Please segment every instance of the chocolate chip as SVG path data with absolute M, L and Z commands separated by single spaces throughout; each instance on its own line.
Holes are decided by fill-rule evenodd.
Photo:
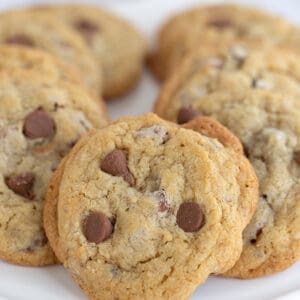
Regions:
M 232 26 L 233 25 L 231 21 L 229 19 L 221 18 L 219 19 L 213 19 L 208 22 L 207 23 L 206 25 L 210 27 L 214 27 L 218 29 L 225 29 Z
M 153 196 L 158 202 L 158 211 L 161 212 L 165 212 L 169 210 L 170 206 L 168 198 L 166 192 L 164 190 L 161 190 L 153 192 Z
M 183 107 L 185 106 L 181 107 L 178 113 L 177 118 L 177 123 L 179 124 L 183 124 L 188 122 L 200 115 L 201 115 L 200 112 L 199 112 L 191 107 Z
M 48 240 L 46 236 L 42 236 L 42 237 L 36 239 L 32 241 L 31 245 L 26 248 L 25 251 L 30 252 L 32 252 L 41 247 L 45 246 L 47 244 Z
M 99 27 L 95 24 L 87 20 L 80 20 L 74 24 L 75 29 L 80 32 L 82 36 L 85 40 L 88 45 L 92 45 L 93 41 L 94 34 L 98 32 L 99 31 Z
M 296 163 L 300 165 L 300 151 L 296 151 L 294 154 L 294 159 L 296 162 Z
M 252 244 L 255 244 L 257 241 L 259 237 L 262 233 L 263 229 L 261 228 L 259 228 L 256 233 L 256 237 L 255 238 L 250 240 L 251 245 Z
M 126 151 L 117 149 L 115 149 L 105 156 L 105 157 L 102 161 L 100 166 L 101 170 L 105 172 L 114 176 L 119 176 L 123 177 L 124 180 L 128 182 L 131 187 L 135 184 L 135 180 L 133 176 L 130 172 L 128 168 Z
M 109 238 L 113 231 L 113 226 L 111 222 L 107 216 L 100 212 L 91 212 L 86 218 L 83 225 L 84 229 L 84 234 L 88 242 L 92 242 L 97 243 L 97 244 L 106 240 Z
M 24 135 L 30 139 L 43 138 L 47 138 L 52 136 L 55 132 L 55 125 L 54 121 L 42 108 L 38 108 L 38 109 L 34 111 L 27 115 L 24 122 L 23 131 Z
M 24 46 L 33 47 L 34 45 L 33 41 L 26 36 L 21 34 L 17 34 L 19 35 L 16 35 L 9 37 L 5 40 L 5 43 L 10 44 L 19 45 Z
M 99 26 L 93 23 L 88 20 L 83 19 L 78 21 L 73 26 L 79 31 L 85 34 L 88 33 L 88 34 L 95 33 L 99 31 Z
M 177 219 L 177 225 L 186 232 L 195 232 L 199 230 L 204 224 L 204 216 L 203 212 L 201 208 L 198 203 L 192 202 L 185 202 L 180 205 L 180 206 L 177 212 L 176 221 Z
M 24 197 L 30 200 L 34 198 L 33 191 L 33 186 L 35 178 L 33 174 L 29 172 L 25 173 L 24 173 L 16 175 L 12 175 L 8 177 L 6 177 L 5 181 L 8 188 L 15 192 L 15 193 Z

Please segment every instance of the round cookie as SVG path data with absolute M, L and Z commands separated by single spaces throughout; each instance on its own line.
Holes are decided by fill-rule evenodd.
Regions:
M 96 65 L 91 53 L 81 36 L 71 30 L 57 19 L 44 15 L 40 15 L 22 11 L 6 12 L 1 14 L 0 23 L 0 44 L 14 45 L 41 49 L 51 54 L 72 65 L 80 74 L 83 81 L 94 95 L 100 95 L 102 90 L 101 85 L 101 70 Z
M 299 154 L 300 150 L 300 104 L 299 99 L 272 92 L 259 90 L 248 91 L 243 93 L 221 92 L 216 92 L 201 98 L 193 103 L 193 109 L 198 111 L 205 115 L 215 118 L 235 133 L 243 143 L 245 151 L 257 174 L 260 184 L 260 198 L 258 208 L 252 220 L 244 232 L 244 250 L 236 266 L 224 275 L 242 278 L 254 278 L 282 271 L 294 263 L 300 256 L 300 202 L 299 198 L 300 174 Z
M 44 207 L 44 225 L 46 234 L 49 239 L 50 244 L 56 255 L 63 262 L 63 256 L 59 247 L 59 236 L 57 224 L 57 205 L 59 188 L 64 168 L 65 162 L 69 158 L 68 154 L 61 163 L 57 172 L 55 172 L 50 182 Z M 216 139 L 226 147 L 230 148 L 240 154 L 243 154 L 243 149 L 242 145 L 237 137 L 225 127 L 214 119 L 204 116 L 200 116 L 183 125 L 184 128 L 193 130 L 203 135 Z M 91 130 L 77 143 L 84 145 L 86 142 L 95 131 Z
M 291 95 L 300 98 L 300 69 L 299 56 L 292 51 L 287 49 L 264 46 L 263 50 L 259 50 L 259 44 L 242 41 L 237 41 L 233 43 L 221 44 L 216 48 L 214 44 L 208 44 L 192 52 L 191 55 L 184 60 L 178 69 L 166 82 L 163 86 L 155 105 L 155 112 L 166 119 L 183 123 L 182 114 L 187 118 L 189 114 L 188 109 L 191 115 L 188 117 L 193 117 L 192 111 L 193 103 L 199 101 L 200 98 L 217 91 L 243 92 L 248 89 L 271 90 L 285 94 Z
M 238 257 L 241 245 L 239 238 L 243 228 L 248 222 L 254 210 L 257 196 L 257 184 L 256 177 L 250 165 L 243 155 L 230 148 L 225 147 L 216 140 L 160 119 L 151 113 L 141 117 L 121 119 L 98 131 L 94 131 L 80 141 L 65 159 L 54 176 L 47 195 L 45 211 L 45 226 L 50 239 L 58 255 L 74 279 L 92 299 L 138 299 L 142 297 L 151 299 L 180 298 L 187 298 L 199 284 L 203 283 L 210 273 L 219 273 L 231 266 Z M 56 218 L 56 230 L 51 221 Z M 178 283 L 185 287 L 178 290 Z
M 42 74 L 19 72 L 14 71 L 13 77 L 4 72 L 0 72 L 0 210 L 0 258 L 16 264 L 35 266 L 51 264 L 56 262 L 55 256 L 51 249 L 44 232 L 42 217 L 44 198 L 48 183 L 58 164 L 80 137 L 92 127 L 101 127 L 106 124 L 107 117 L 105 111 L 89 96 L 85 90 L 66 82 L 50 82 L 47 75 L 43 78 Z
M 150 66 L 157 77 L 162 80 L 166 79 L 189 51 L 196 47 L 204 45 L 208 42 L 231 41 L 242 38 L 252 40 L 262 40 L 271 44 L 279 44 L 292 47 L 298 50 L 300 41 L 299 36 L 299 31 L 296 27 L 277 17 L 246 7 L 231 5 L 213 5 L 207 6 L 197 7 L 173 17 L 163 26 L 158 34 L 157 48 L 154 52 L 150 59 Z
M 82 81 L 80 75 L 77 71 L 72 65 L 65 63 L 56 57 L 45 52 L 37 49 L 14 46 L 0 46 L 0 57 L 3 59 L 0 59 L 0 72 L 7 72 L 18 71 L 23 70 L 27 72 L 39 72 L 42 76 L 54 81 L 63 80 L 79 85 Z
M 138 31 L 127 21 L 95 6 L 64 5 L 58 6 L 49 6 L 34 8 L 38 13 L 45 12 L 53 17 L 57 17 L 66 24 L 82 36 L 94 57 L 99 64 L 99 69 L 103 68 L 103 90 L 104 96 L 109 98 L 123 95 L 135 86 L 142 72 L 143 64 L 146 48 L 144 39 Z

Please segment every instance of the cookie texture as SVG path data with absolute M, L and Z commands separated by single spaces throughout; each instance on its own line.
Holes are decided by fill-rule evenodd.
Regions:
M 253 90 L 242 93 L 220 92 L 213 93 L 194 101 L 192 105 L 193 109 L 205 115 L 214 117 L 231 130 L 239 137 L 244 146 L 246 154 L 254 167 L 260 183 L 260 195 L 258 207 L 252 220 L 244 232 L 244 250 L 237 264 L 224 275 L 242 278 L 254 278 L 282 271 L 293 264 L 300 257 L 300 204 L 298 192 L 299 188 L 300 168 L 298 159 L 300 135 L 300 103 L 298 99 L 273 92 L 257 90 Z M 176 112 L 173 118 L 170 114 L 170 119 L 176 119 Z
M 229 41 L 233 41 L 237 39 L 262 40 L 267 43 L 288 46 L 297 49 L 299 48 L 299 29 L 285 21 L 279 18 L 256 10 L 252 8 L 233 5 L 214 5 L 208 6 L 197 7 L 173 17 L 163 26 L 158 34 L 157 43 L 157 48 L 152 55 L 150 59 L 150 66 L 157 77 L 162 80 L 166 79 L 170 75 L 172 71 L 188 53 L 198 45 L 200 46 L 204 45 L 208 42 Z
M 103 96 L 109 98 L 123 95 L 135 86 L 141 74 L 143 66 L 143 62 L 146 50 L 145 41 L 139 32 L 127 21 L 123 19 L 97 7 L 84 5 L 85 6 L 75 5 L 61 5 L 57 6 L 49 6 L 34 8 L 34 11 L 50 15 L 52 17 L 57 17 L 83 38 L 98 64 L 98 68 L 103 70 Z
M 75 32 L 71 30 L 61 22 L 48 16 L 36 14 L 26 11 L 14 11 L 1 13 L 0 24 L 0 44 L 15 45 L 22 47 L 27 47 L 41 49 L 51 54 L 72 65 L 81 75 L 83 81 L 94 95 L 100 95 L 102 90 L 101 85 L 101 71 L 96 64 L 89 50 L 81 36 Z
M 107 123 L 106 111 L 101 109 L 85 90 L 66 82 L 50 82 L 47 76 L 43 77 L 41 74 L 29 73 L 24 77 L 25 72 L 15 73 L 11 76 L 1 71 L 0 76 L 0 190 L 0 258 L 16 264 L 37 266 L 55 263 L 56 259 L 44 232 L 42 217 L 44 198 L 48 183 L 53 173 L 56 169 L 60 161 L 68 152 L 80 137 L 93 127 L 101 127 Z
M 248 223 L 254 210 L 257 197 L 257 180 L 252 168 L 245 157 L 230 147 L 225 147 L 215 139 L 162 120 L 151 113 L 141 117 L 121 119 L 102 129 L 92 132 L 76 145 L 57 170 L 49 187 L 45 206 L 50 208 L 51 214 L 45 210 L 45 227 L 50 240 L 54 242 L 59 257 L 80 287 L 93 299 L 109 299 L 113 298 L 126 299 L 171 299 L 188 297 L 198 285 L 205 281 L 209 273 L 219 273 L 229 268 L 238 257 L 242 246 L 239 240 L 244 226 Z M 57 227 L 53 229 L 53 222 L 48 222 L 52 217 Z M 184 283 L 183 288 L 178 289 L 179 282 Z
M 182 63 L 175 73 L 166 81 L 161 90 L 155 105 L 155 111 L 160 115 L 173 121 L 182 122 L 187 121 L 182 118 L 182 112 L 178 113 L 183 109 L 192 111 L 193 102 L 199 99 L 217 91 L 244 92 L 244 90 L 260 90 L 275 91 L 279 93 L 300 97 L 300 87 L 299 83 L 300 75 L 300 69 L 299 56 L 291 50 L 287 49 L 264 45 L 261 48 L 259 43 L 251 43 L 240 40 L 232 43 L 220 44 L 217 46 L 213 43 L 194 50 Z M 185 118 L 187 118 L 187 112 L 185 112 Z M 177 113 L 177 118 L 173 115 Z M 189 118 L 194 117 L 190 114 Z
M 60 164 L 59 170 L 54 173 L 48 188 L 44 210 L 44 226 L 52 248 L 59 259 L 63 262 L 63 257 L 59 245 L 59 236 L 57 224 L 57 204 L 60 184 L 63 173 L 65 162 L 68 158 L 67 155 Z M 237 137 L 225 127 L 214 119 L 204 116 L 200 116 L 183 125 L 184 128 L 193 130 L 203 135 L 216 139 L 226 147 L 231 148 L 238 153 L 243 154 L 243 146 Z M 84 145 L 87 141 L 95 132 L 94 130 L 90 130 L 78 143 L 79 144 Z
M 80 84 L 82 80 L 78 71 L 73 67 L 69 64 L 65 63 L 56 57 L 45 52 L 37 49 L 23 47 L 2 45 L 0 48 L 0 55 L 2 58 L 0 61 L 0 72 L 18 72 L 21 70 L 32 73 L 39 72 L 42 76 L 54 81 L 64 80 L 76 84 Z
M 187 129 L 191 129 L 204 135 L 216 139 L 222 144 L 226 147 L 231 148 L 238 153 L 243 154 L 243 147 L 241 143 L 237 137 L 229 130 L 224 126 L 214 119 L 209 117 L 204 116 L 200 116 L 184 124 L 183 123 L 183 127 Z

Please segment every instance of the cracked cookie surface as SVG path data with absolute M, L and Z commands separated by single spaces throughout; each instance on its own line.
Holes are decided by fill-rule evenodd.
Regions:
M 244 232 L 244 249 L 241 257 L 233 269 L 224 275 L 245 278 L 253 278 L 282 271 L 299 259 L 300 253 L 300 202 L 299 198 L 300 176 L 299 156 L 300 128 L 300 104 L 299 99 L 272 92 L 255 90 L 243 93 L 217 92 L 201 98 L 193 103 L 193 108 L 205 115 L 215 118 L 235 133 L 243 143 L 246 154 L 254 167 L 260 183 L 260 198 L 257 210 L 252 220 Z
M 217 140 L 162 120 L 151 113 L 141 117 L 121 119 L 98 131 L 93 131 L 76 145 L 60 166 L 51 182 L 46 200 L 45 223 L 47 234 L 58 256 L 75 280 L 92 299 L 184 299 L 190 295 L 198 285 L 204 282 L 210 273 L 219 273 L 229 268 L 239 256 L 242 245 L 239 239 L 243 229 L 249 221 L 254 210 L 257 199 L 257 184 L 256 177 L 249 163 L 239 151 L 224 146 Z M 213 125 L 212 119 L 209 127 L 199 123 L 198 126 L 206 128 L 206 135 L 210 128 L 218 128 L 221 133 L 223 126 Z M 178 283 L 183 284 L 182 288 L 178 290 Z M 53 216 L 46 215 L 51 211 Z M 53 206 L 57 202 L 57 210 Z M 241 149 L 237 144 L 234 148 Z
M 102 87 L 101 70 L 97 67 L 90 51 L 81 36 L 71 30 L 61 22 L 48 16 L 35 14 L 27 11 L 9 11 L 1 14 L 0 23 L 0 44 L 11 45 L 41 49 L 59 58 L 65 62 L 71 64 L 80 74 L 83 81 L 92 93 L 97 96 L 101 95 Z
M 258 41 L 262 40 L 267 43 L 291 47 L 295 49 L 299 49 L 299 29 L 285 21 L 279 18 L 256 10 L 252 8 L 232 5 L 213 5 L 209 6 L 197 7 L 173 17 L 163 26 L 158 34 L 157 48 L 150 59 L 150 65 L 157 77 L 163 80 L 168 77 L 184 57 L 193 49 L 198 46 L 204 45 L 208 42 L 231 41 L 242 38 L 250 40 Z
M 123 95 L 136 85 L 137 81 L 141 75 L 146 48 L 144 39 L 141 35 L 128 21 L 103 10 L 98 7 L 89 6 L 69 5 L 47 6 L 43 7 L 33 8 L 38 13 L 45 13 L 49 15 L 53 18 L 58 18 L 71 28 L 82 36 L 98 64 L 98 68 L 103 70 L 103 96 L 109 98 Z
M 300 70 L 299 57 L 294 52 L 287 49 L 281 49 L 270 46 L 264 46 L 263 50 L 258 50 L 260 43 L 251 43 L 240 40 L 233 43 L 218 44 L 217 49 L 214 43 L 202 47 L 195 50 L 181 65 L 178 69 L 166 82 L 162 88 L 155 105 L 155 112 L 166 119 L 181 123 L 187 121 L 187 113 L 189 110 L 189 118 L 193 117 L 192 110 L 195 103 L 208 95 L 217 91 L 243 92 L 246 90 L 260 90 L 275 91 L 282 94 L 291 95 L 299 98 L 300 94 Z M 194 116 L 198 115 L 194 112 Z
M 92 127 L 101 127 L 106 124 L 106 112 L 88 95 L 86 91 L 67 82 L 49 82 L 48 76 L 44 77 L 39 74 L 31 73 L 24 77 L 24 72 L 16 73 L 11 76 L 4 72 L 0 72 L 0 192 L 0 258 L 16 264 L 37 266 L 55 263 L 56 259 L 43 230 L 42 213 L 45 193 L 50 179 L 62 158 L 66 155 L 79 138 Z

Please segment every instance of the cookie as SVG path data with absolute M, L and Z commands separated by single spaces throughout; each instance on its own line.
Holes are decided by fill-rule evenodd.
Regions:
M 293 264 L 300 256 L 300 203 L 299 199 L 300 177 L 299 153 L 300 145 L 300 103 L 298 98 L 294 98 L 273 92 L 260 90 L 245 90 L 244 94 L 227 91 L 213 93 L 193 102 L 193 109 L 203 114 L 215 118 L 235 133 L 243 143 L 246 154 L 254 167 L 260 183 L 260 197 L 258 207 L 252 220 L 244 232 L 244 250 L 236 266 L 224 275 L 242 278 L 254 278 L 282 271 Z
M 102 129 L 91 133 L 79 142 L 61 164 L 51 182 L 47 193 L 44 219 L 47 234 L 58 256 L 75 280 L 92 299 L 138 299 L 142 298 L 157 299 L 175 299 L 187 298 L 199 284 L 203 283 L 210 273 L 219 273 L 229 268 L 237 258 L 242 246 L 239 239 L 254 210 L 257 197 L 257 181 L 251 166 L 243 155 L 228 147 L 224 146 L 215 139 L 162 120 L 151 113 L 145 116 L 121 119 Z M 217 125 L 206 126 L 199 124 L 209 132 L 209 128 L 222 128 Z M 180 283 L 182 288 L 178 289 Z
M 48 14 L 52 17 L 57 17 L 71 28 L 82 36 L 93 55 L 95 59 L 99 64 L 98 68 L 103 70 L 103 89 L 104 97 L 110 98 L 123 95 L 134 87 L 142 72 L 144 58 L 146 49 L 144 39 L 138 31 L 127 21 L 106 11 L 94 6 L 66 5 L 48 6 L 35 8 L 34 11 L 41 12 Z
M 57 225 L 57 207 L 58 195 L 59 187 L 65 163 L 69 156 L 66 156 L 60 165 L 59 170 L 55 172 L 50 182 L 45 204 L 44 209 L 44 221 L 46 233 L 49 239 L 52 248 L 55 252 L 57 257 L 63 262 L 63 257 L 59 248 L 59 237 Z M 243 155 L 243 147 L 238 138 L 224 126 L 215 120 L 211 118 L 204 116 L 200 116 L 182 125 L 187 129 L 191 129 L 204 135 L 218 140 L 224 146 L 232 149 L 238 153 Z M 85 137 L 81 139 L 80 143 L 84 145 L 91 135 L 93 135 L 95 132 L 91 130 Z
M 0 44 L 13 45 L 41 49 L 72 65 L 80 74 L 83 81 L 94 95 L 101 95 L 101 71 L 94 61 L 90 51 L 81 37 L 81 36 L 71 30 L 61 22 L 48 16 L 41 15 L 20 11 L 6 12 L 1 14 L 0 23 Z
M 171 73 L 173 68 L 177 66 L 185 55 L 199 44 L 200 47 L 208 42 L 231 41 L 242 38 L 252 40 L 262 40 L 271 44 L 279 44 L 289 46 L 298 49 L 300 41 L 299 36 L 299 30 L 295 27 L 282 19 L 254 9 L 246 7 L 231 5 L 214 5 L 208 6 L 197 7 L 173 17 L 163 26 L 158 34 L 157 49 L 155 49 L 150 59 L 150 66 L 157 77 L 162 80 L 166 79 Z
M 101 127 L 106 124 L 107 117 L 105 112 L 89 95 L 85 90 L 70 83 L 64 82 L 49 82 L 48 75 L 44 77 L 40 74 L 28 73 L 26 77 L 24 72 L 14 72 L 12 77 L 4 72 L 0 72 L 0 199 L 0 258 L 16 264 L 35 266 L 47 265 L 56 262 L 55 256 L 51 249 L 44 232 L 42 218 L 44 198 L 48 183 L 59 162 L 68 152 L 80 137 L 92 127 Z
M 184 120 L 182 116 L 186 118 L 193 118 L 192 110 L 193 102 L 197 102 L 200 98 L 214 92 L 223 90 L 241 92 L 247 89 L 256 90 L 273 90 L 280 93 L 300 97 L 300 69 L 299 56 L 291 50 L 282 48 L 280 49 L 269 46 L 265 46 L 261 50 L 259 44 L 242 41 L 237 41 L 233 43 L 220 45 L 217 49 L 214 44 L 208 44 L 200 48 L 195 49 L 182 63 L 175 73 L 168 79 L 162 88 L 155 105 L 155 112 L 165 118 L 176 122 L 183 123 L 189 119 Z M 190 109 L 190 113 L 186 112 Z
M 191 120 L 184 124 L 182 128 L 191 129 L 204 135 L 216 139 L 227 148 L 231 148 L 238 153 L 243 154 L 243 147 L 238 138 L 229 130 L 221 124 L 214 119 L 204 116 L 199 116 L 196 118 Z
M 25 72 L 29 72 L 40 73 L 44 78 L 46 75 L 49 80 L 57 81 L 62 80 L 66 81 L 71 82 L 78 85 L 82 82 L 80 75 L 75 68 L 74 68 L 69 64 L 65 63 L 56 57 L 45 52 L 37 49 L 14 46 L 4 46 L 6 45 L 0 47 L 0 57 L 3 57 L 0 60 L 0 72 L 10 72 L 24 70 Z

